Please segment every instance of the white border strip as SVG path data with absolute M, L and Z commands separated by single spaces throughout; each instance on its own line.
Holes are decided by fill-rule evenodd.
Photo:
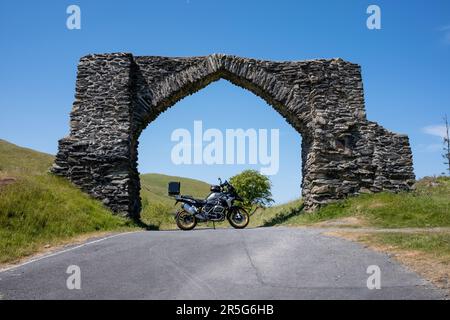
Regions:
M 59 251 L 46 255 L 41 256 L 13 266 L 2 269 L 0 269 L 0 273 L 6 272 L 14 269 L 19 268 L 32 263 L 48 258 L 62 254 L 68 252 L 84 247 L 88 245 L 97 243 L 106 240 L 120 236 L 121 236 L 133 233 L 144 232 L 142 231 L 130 231 L 132 232 L 128 232 L 116 234 L 88 242 L 72 247 Z

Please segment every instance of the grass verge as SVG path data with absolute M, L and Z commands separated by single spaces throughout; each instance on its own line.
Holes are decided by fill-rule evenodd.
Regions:
M 366 240 L 385 246 L 389 246 L 398 249 L 410 251 L 419 251 L 427 254 L 449 266 L 449 273 L 450 271 L 450 233 L 442 232 L 444 233 L 428 233 L 421 232 L 410 234 L 398 233 L 393 233 L 375 234 L 367 236 Z
M 82 234 L 109 231 L 124 231 L 136 228 L 133 221 L 114 215 L 99 202 L 91 198 L 62 178 L 53 176 L 49 174 L 42 175 L 20 176 L 15 183 L 2 187 L 0 191 L 0 263 L 13 262 L 23 257 L 38 252 L 48 245 L 53 246 L 61 243 L 68 239 Z
M 365 194 L 355 197 L 350 197 L 342 201 L 328 205 L 312 213 L 292 214 L 292 210 L 296 211 L 301 202 L 295 202 L 262 212 L 265 221 L 273 220 L 278 224 L 293 226 L 308 225 L 313 225 L 321 222 L 351 217 L 364 222 L 364 226 L 387 228 L 411 228 L 450 227 L 450 177 L 439 177 L 435 178 L 424 178 L 417 182 L 413 192 Z

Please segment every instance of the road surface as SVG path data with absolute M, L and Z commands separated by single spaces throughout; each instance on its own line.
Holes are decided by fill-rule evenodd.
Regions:
M 321 229 L 273 227 L 240 230 L 228 229 L 201 229 L 187 232 L 179 231 L 158 231 L 121 234 L 65 250 L 44 258 L 0 272 L 0 298 L 6 299 L 311 299 L 444 299 L 444 293 L 392 260 L 386 255 L 372 251 L 356 243 L 323 235 Z M 380 279 L 381 289 L 368 289 L 367 284 L 368 277 L 367 268 L 374 265 L 379 266 L 381 274 Z M 65 272 L 71 264 L 79 267 L 81 289 L 67 289 L 67 278 L 72 275 Z

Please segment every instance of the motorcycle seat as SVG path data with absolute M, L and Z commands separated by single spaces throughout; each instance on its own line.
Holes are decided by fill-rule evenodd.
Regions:
M 189 195 L 184 195 L 181 197 L 185 197 L 184 198 L 192 200 L 199 204 L 204 204 L 207 202 L 203 199 L 198 199 L 193 197 Z

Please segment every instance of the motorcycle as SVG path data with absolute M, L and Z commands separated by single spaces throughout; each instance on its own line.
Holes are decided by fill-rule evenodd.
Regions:
M 228 181 L 223 182 L 219 177 L 219 185 L 212 185 L 210 188 L 210 194 L 204 199 L 196 199 L 188 195 L 180 195 L 180 182 L 169 182 L 169 195 L 174 197 L 175 201 L 175 205 L 182 202 L 181 210 L 177 211 L 175 215 L 176 225 L 182 230 L 190 230 L 194 229 L 198 222 L 205 222 L 209 221 L 216 222 L 220 222 L 227 219 L 232 227 L 239 229 L 245 228 L 249 222 L 249 215 L 245 209 L 240 206 L 234 204 L 235 201 L 242 201 L 235 189 Z

